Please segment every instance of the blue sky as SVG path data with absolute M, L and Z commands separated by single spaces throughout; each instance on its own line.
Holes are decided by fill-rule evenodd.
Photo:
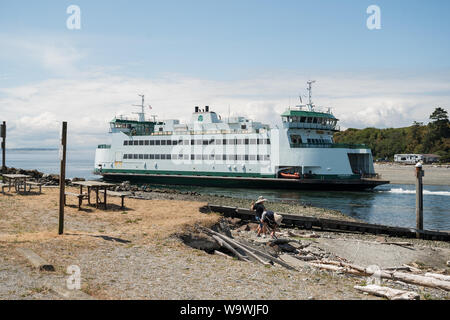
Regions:
M 129 105 L 136 102 L 138 92 L 146 94 L 159 116 L 188 118 L 193 105 L 212 105 L 220 112 L 226 112 L 229 104 L 233 110 L 269 122 L 290 103 L 294 104 L 299 92 L 305 93 L 305 81 L 312 78 L 318 81 L 314 91 L 316 103 L 332 106 L 343 127 L 392 127 L 410 125 L 413 120 L 426 121 L 433 108 L 439 105 L 448 108 L 450 93 L 450 1 L 380 1 L 376 0 L 308 1 L 98 1 L 13 1 L 1 0 L 0 8 L 0 116 L 11 123 L 11 130 L 17 130 L 17 138 L 10 141 L 16 147 L 29 143 L 45 146 L 54 144 L 59 120 L 73 121 L 75 144 L 91 146 L 101 140 L 109 119 L 116 114 L 134 111 Z M 66 29 L 67 7 L 73 3 L 81 8 L 81 30 Z M 366 27 L 367 7 L 374 4 L 381 8 L 381 30 L 370 30 Z M 31 137 L 19 132 L 18 127 L 30 123 Z M 33 140 L 37 132 L 46 139 Z M 82 116 L 74 117 L 74 111 L 82 112 Z

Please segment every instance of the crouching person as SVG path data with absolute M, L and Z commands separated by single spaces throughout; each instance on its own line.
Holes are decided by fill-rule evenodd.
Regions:
M 256 220 L 258 223 L 257 233 L 257 237 L 260 237 L 261 233 L 265 233 L 266 231 L 264 225 L 262 221 L 262 215 L 265 210 L 264 204 L 267 200 L 264 197 L 260 196 L 257 200 L 256 202 L 252 202 L 251 209 L 252 210 L 256 211 L 256 215 L 255 216 Z
M 272 238 L 276 238 L 276 234 L 275 233 L 278 229 L 281 224 L 282 220 L 283 219 L 281 215 L 277 214 L 272 211 L 264 211 L 261 219 L 267 229 L 271 230 L 270 234 Z

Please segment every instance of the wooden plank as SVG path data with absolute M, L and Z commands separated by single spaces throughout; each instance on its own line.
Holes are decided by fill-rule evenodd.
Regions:
M 129 196 L 132 194 L 129 192 L 120 192 L 107 190 L 107 194 L 110 196 L 119 197 L 124 197 Z M 100 193 L 104 193 L 104 190 L 99 190 Z
M 87 194 L 85 193 L 82 194 L 69 192 L 65 192 L 65 195 L 73 196 L 78 197 L 83 197 L 83 198 L 87 197 Z
M 332 219 L 293 215 L 292 214 L 280 213 L 283 217 L 283 224 L 288 225 L 292 225 L 308 229 L 315 228 L 320 228 L 324 230 L 352 232 L 360 232 L 376 234 L 384 234 L 404 237 L 415 238 L 417 231 L 421 233 L 423 238 L 428 239 L 434 238 L 437 240 L 450 241 L 450 233 L 430 230 L 418 230 L 411 228 L 397 227 L 382 225 L 347 221 Z M 251 210 L 232 207 L 209 204 L 210 210 L 232 217 L 238 217 L 251 220 L 254 219 L 255 213 Z
M 23 256 L 29 261 L 32 266 L 41 271 L 55 271 L 54 266 L 50 264 L 30 249 L 24 248 L 16 248 L 16 251 Z

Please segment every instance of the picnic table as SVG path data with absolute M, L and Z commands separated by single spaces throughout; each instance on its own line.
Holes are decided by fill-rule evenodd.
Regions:
M 96 208 L 100 207 L 99 206 L 99 204 L 103 204 L 106 211 L 107 207 L 107 193 L 108 195 L 107 189 L 110 187 L 114 187 L 115 185 L 116 184 L 102 182 L 100 181 L 76 181 L 78 182 L 73 182 L 74 185 L 79 185 L 80 187 L 80 191 L 79 195 L 82 197 L 79 197 L 80 202 L 79 205 L 80 206 L 85 194 L 83 194 L 83 187 L 87 187 L 87 192 L 86 197 L 88 201 L 88 204 L 91 204 L 90 194 L 91 190 L 95 190 Z M 99 195 L 101 190 L 104 195 L 103 199 L 103 203 L 101 200 Z
M 10 191 L 12 186 L 14 186 L 16 192 L 20 192 L 22 187 L 23 187 L 23 191 L 26 192 L 27 179 L 32 177 L 31 176 L 22 174 L 3 174 L 3 178 L 5 182 L 8 182 L 9 191 Z

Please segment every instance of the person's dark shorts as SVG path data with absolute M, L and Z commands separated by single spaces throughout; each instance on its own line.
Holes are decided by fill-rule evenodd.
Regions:
M 256 215 L 255 218 L 255 219 L 259 224 L 259 225 L 262 229 L 263 225 L 263 222 L 261 221 L 261 217 L 260 217 Z

